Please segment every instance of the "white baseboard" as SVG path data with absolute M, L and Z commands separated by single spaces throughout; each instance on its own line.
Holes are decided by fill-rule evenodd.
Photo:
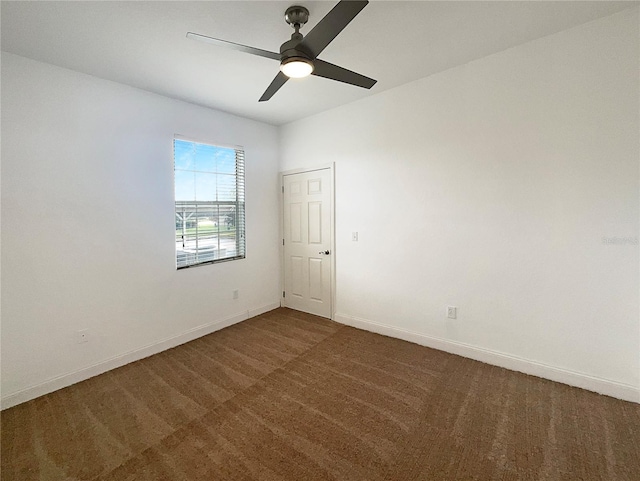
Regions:
M 458 342 L 430 336 L 347 315 L 336 313 L 335 320 L 340 323 L 354 327 L 400 339 L 424 346 L 436 349 L 512 370 L 566 384 L 631 402 L 640 403 L 640 389 L 633 386 L 555 367 L 534 361 Z
M 191 329 L 183 333 L 146 346 L 111 358 L 81 369 L 48 380 L 44 382 L 2 397 L 0 401 L 1 409 L 5 409 L 68 386 L 82 381 L 116 368 L 158 353 L 188 342 L 250 318 L 280 307 L 279 301 L 240 313 L 230 317 L 214 321 Z

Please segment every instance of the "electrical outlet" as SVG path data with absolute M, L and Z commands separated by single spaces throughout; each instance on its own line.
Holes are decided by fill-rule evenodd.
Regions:
M 233 299 L 239 299 L 239 290 L 237 289 L 235 290 L 233 290 Z
M 358 232 L 352 232 L 352 241 L 357 242 L 358 240 Z
M 457 317 L 457 307 L 452 306 L 448 306 L 447 309 L 447 318 L 452 319 L 456 319 Z
M 79 330 L 75 332 L 75 335 L 76 343 L 81 344 L 81 343 L 85 343 L 89 341 L 89 330 L 87 329 L 82 329 L 84 330 Z

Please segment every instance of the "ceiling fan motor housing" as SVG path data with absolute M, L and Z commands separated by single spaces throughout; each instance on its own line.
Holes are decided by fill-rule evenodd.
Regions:
M 296 57 L 301 57 L 307 60 L 313 60 L 311 55 L 302 48 L 299 45 L 303 38 L 301 34 L 295 32 L 292 36 L 291 40 L 284 43 L 280 46 L 281 61 Z

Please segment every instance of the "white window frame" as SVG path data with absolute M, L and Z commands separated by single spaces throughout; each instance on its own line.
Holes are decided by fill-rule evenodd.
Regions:
M 176 263 L 176 269 L 180 270 L 195 267 L 242 259 L 246 258 L 245 192 L 245 174 L 244 165 L 245 157 L 244 148 L 240 146 L 232 146 L 185 137 L 177 134 L 173 138 L 174 186 L 174 218 L 176 222 L 176 241 L 174 258 Z M 175 174 L 177 170 L 189 172 L 191 169 L 176 169 L 175 146 L 175 141 L 179 141 L 225 149 L 233 149 L 235 153 L 235 195 L 235 201 L 224 200 L 206 201 L 180 201 L 176 199 L 176 187 Z M 198 232 L 198 221 L 196 220 L 195 235 L 190 233 L 191 239 L 185 239 L 186 231 L 185 213 L 189 210 L 197 214 L 198 207 L 213 208 L 218 209 L 223 206 L 233 206 L 235 210 L 234 228 L 236 233 L 235 238 L 235 251 L 234 255 L 225 256 L 220 254 L 220 235 L 221 231 L 220 220 L 218 216 L 217 231 L 218 249 L 199 249 L 200 242 L 204 239 L 204 235 L 200 236 Z M 179 207 L 182 213 L 182 250 L 177 246 L 180 242 L 178 233 Z M 192 244 L 190 249 L 186 249 L 186 241 Z M 179 252 L 183 252 L 182 257 Z M 198 171 L 194 169 L 194 173 Z

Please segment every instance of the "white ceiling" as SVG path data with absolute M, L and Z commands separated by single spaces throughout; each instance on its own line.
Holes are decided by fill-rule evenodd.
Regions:
M 292 0 L 288 1 L 167 2 L 163 1 L 89 2 L 1 1 L 1 44 L 2 50 L 201 105 L 278 125 L 302 118 L 488 55 L 531 40 L 632 7 L 635 2 L 532 1 L 528 2 L 372 1 L 323 52 L 319 58 L 377 79 L 377 83 L 370 91 L 318 77 L 290 81 L 268 102 L 257 103 L 259 98 L 278 71 L 278 62 L 186 39 L 185 34 L 190 31 L 277 52 L 281 43 L 289 39 L 292 29 L 284 22 L 283 13 L 289 5 L 300 3 L 310 10 L 310 20 L 301 33 L 308 32 L 337 2 Z

